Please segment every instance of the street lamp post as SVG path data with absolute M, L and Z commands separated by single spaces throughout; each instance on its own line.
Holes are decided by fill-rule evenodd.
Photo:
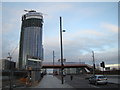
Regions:
M 93 76 L 95 76 L 95 62 L 94 55 L 94 51 L 92 51 L 93 57 L 92 55 L 93 59 Z
M 10 85 L 10 90 L 12 90 L 12 85 L 11 78 L 12 76 L 11 75 L 12 71 L 11 68 L 12 70 L 11 65 L 11 61 L 12 57 L 11 57 L 10 53 L 7 54 L 10 56 L 6 57 L 10 59 L 10 68 L 9 66 L 10 70 L 10 76 L 9 74 Z
M 54 74 L 54 60 L 55 56 L 54 53 L 54 49 L 53 52 L 53 76 Z
M 81 59 L 79 57 L 79 64 L 81 64 Z
M 64 83 L 63 80 L 64 82 L 63 77 L 63 72 L 64 68 L 63 61 L 63 52 L 62 39 L 62 17 L 60 17 L 60 39 L 61 45 L 60 43 L 61 49 L 61 76 L 62 80 L 61 78 L 62 84 Z

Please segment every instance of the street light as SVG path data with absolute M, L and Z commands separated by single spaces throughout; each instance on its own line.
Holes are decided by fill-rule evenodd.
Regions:
M 55 56 L 54 53 L 54 49 L 53 52 L 53 77 L 54 75 L 54 60 Z
M 95 62 L 94 55 L 94 51 L 92 51 L 93 57 L 92 55 L 93 59 L 93 76 L 95 76 Z
M 60 40 L 61 44 L 60 42 L 61 50 L 61 76 L 62 80 L 61 78 L 62 84 L 64 83 L 63 80 L 64 82 L 63 77 L 63 72 L 64 68 L 63 61 L 63 52 L 62 39 L 62 32 L 65 32 L 65 30 L 62 30 L 62 17 L 60 17 Z
M 12 78 L 11 74 L 12 70 L 11 72 L 11 61 L 12 57 L 11 57 L 10 53 L 7 54 L 10 56 L 6 57 L 10 59 L 10 68 L 9 66 L 10 70 L 10 74 L 9 78 L 10 82 L 10 90 L 12 90 L 12 87 L 11 76 Z

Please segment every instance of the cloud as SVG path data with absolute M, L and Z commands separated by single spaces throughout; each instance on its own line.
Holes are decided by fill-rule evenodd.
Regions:
M 37 10 L 40 10 L 41 12 L 43 12 L 43 13 L 45 12 L 45 13 L 50 13 L 50 14 L 52 13 L 55 14 L 55 12 L 64 11 L 70 9 L 72 7 L 72 4 L 67 4 L 67 3 L 38 3 L 42 5 L 42 4 L 45 5 L 45 6 L 42 6 L 38 8 L 38 9 L 36 8 Z M 46 6 L 46 5 L 48 5 Z
M 44 14 L 44 13 L 48 15 L 44 15 L 45 18 L 44 18 L 47 23 L 48 21 L 54 20 L 59 17 L 58 16 L 60 16 L 62 14 L 62 12 L 66 12 L 67 10 L 70 10 L 73 6 L 72 4 L 67 4 L 67 3 L 43 3 L 43 4 L 45 4 L 45 6 L 37 7 L 36 10 L 42 12 Z M 40 3 L 42 5 L 42 3 Z M 47 5 L 47 6 L 46 6 Z
M 12 35 L 11 36 L 11 38 L 13 34 L 18 36 L 18 35 L 20 31 L 21 17 L 21 16 L 23 12 L 23 11 L 19 9 L 5 7 L 3 4 L 2 18 L 2 31 L 3 37 L 8 36 Z M 16 14 L 13 14 L 14 13 Z M 12 18 L 13 17 L 15 18 Z
M 17 48 L 16 46 L 12 52 L 11 51 L 12 59 L 13 61 L 18 62 L 19 52 L 19 46 L 17 46 Z
M 102 32 L 95 30 L 89 29 L 91 30 L 85 29 L 87 30 L 84 29 L 82 30 L 77 30 L 77 32 L 67 34 L 66 32 L 66 36 L 65 34 L 66 38 L 68 37 L 72 38 L 76 38 L 75 39 L 79 37 L 87 37 L 91 38 L 96 37 L 102 37 L 106 35 Z
M 118 2 L 120 0 L 2 0 L 2 2 Z
M 2 3 L 0 3 L 0 58 L 2 58 L 2 20 L 1 22 L 2 18 L 2 11 L 1 13 L 2 9 Z
M 18 62 L 19 49 L 19 45 L 15 42 L 12 43 L 7 40 L 7 41 L 2 42 L 2 57 L 0 57 L 4 59 L 8 57 L 8 51 L 10 53 L 12 57 L 12 61 Z M 16 45 L 17 45 L 17 46 L 16 47 Z
M 72 32 L 67 32 L 64 34 L 63 35 L 63 44 L 64 58 L 66 58 L 68 62 L 69 61 L 79 61 L 79 58 L 81 58 L 81 60 L 86 62 L 87 63 L 91 63 L 92 65 L 91 60 L 92 60 L 91 51 L 93 50 L 97 53 L 96 57 L 97 61 L 96 63 L 100 63 L 103 60 L 105 60 L 106 63 L 117 63 L 118 59 L 116 58 L 118 57 L 117 54 L 118 51 L 117 50 L 118 48 L 117 47 L 118 43 L 116 39 L 118 38 L 116 37 L 110 37 L 117 34 L 116 32 L 114 33 L 110 33 L 113 28 L 108 28 L 106 31 L 106 27 L 102 27 L 101 30 L 91 30 L 93 29 L 87 30 L 79 30 Z M 45 61 L 52 61 L 52 50 L 55 50 L 57 59 L 60 58 L 60 48 L 59 37 L 54 36 L 51 38 L 45 38 L 45 51 L 46 59 Z M 101 23 L 99 26 L 101 27 Z M 113 26 L 115 26 L 114 24 Z M 114 62 L 113 60 L 114 58 Z
M 94 50 L 96 55 L 95 57 L 97 61 L 96 60 L 97 63 L 104 59 L 107 63 L 116 63 L 116 61 L 114 62 L 113 60 L 117 60 L 117 49 L 116 51 L 118 42 L 116 38 L 117 34 L 117 26 L 113 24 L 107 23 L 103 23 L 97 26 L 99 27 L 92 29 L 87 26 L 88 25 L 84 25 L 88 27 L 89 28 L 88 29 L 83 28 L 83 29 L 80 27 L 76 28 L 77 25 L 74 22 L 73 24 L 74 20 L 71 22 L 71 16 L 73 17 L 73 15 L 80 15 L 82 12 L 83 18 L 85 14 L 88 16 L 91 14 L 91 16 L 94 15 L 98 14 L 99 10 L 96 12 L 97 9 L 89 8 L 82 8 L 87 11 L 82 11 L 82 10 L 79 12 L 76 10 L 80 10 L 77 6 L 76 8 L 78 9 L 75 9 L 73 4 L 61 3 L 51 3 L 53 4 L 47 3 L 39 3 L 39 5 L 36 5 L 38 3 L 32 3 L 32 4 L 37 6 L 33 7 L 30 8 L 29 6 L 30 4 L 28 2 L 28 7 L 26 6 L 27 9 L 29 9 L 33 8 L 34 9 L 38 11 L 40 11 L 49 15 L 45 16 L 45 26 L 44 30 L 45 32 L 44 39 L 44 43 L 45 61 L 52 61 L 52 52 L 54 49 L 55 53 L 55 60 L 59 59 L 60 57 L 60 46 L 59 33 L 55 30 L 58 30 L 59 25 L 58 18 L 59 15 L 70 14 L 70 15 L 67 15 L 68 19 L 67 22 L 68 24 L 70 20 L 71 24 L 71 27 L 68 26 L 69 29 L 71 29 L 74 23 L 75 24 L 76 25 L 72 32 L 71 31 L 67 31 L 64 35 L 63 33 L 63 44 L 64 58 L 66 58 L 68 62 L 69 61 L 79 61 L 79 58 L 87 63 L 88 63 L 92 64 L 91 59 L 92 61 L 91 51 Z M 18 34 L 20 33 L 21 17 L 22 16 L 24 12 L 23 11 L 25 7 L 17 8 L 15 8 L 11 7 L 11 11 L 9 10 L 10 8 L 6 8 L 4 12 L 6 14 L 10 13 L 9 14 L 9 18 L 7 14 L 7 18 L 4 23 L 3 28 L 4 26 L 3 41 L 3 52 L 4 57 L 6 57 L 8 52 L 9 51 L 13 50 L 16 46 L 19 40 Z M 15 51 L 14 58 L 18 58 L 18 49 Z M 71 12 L 67 13 L 67 11 L 73 11 L 71 10 L 75 10 L 79 13 L 75 13 L 74 14 Z M 10 18 L 10 17 L 14 17 L 15 18 Z M 7 21 L 8 18 L 8 23 L 6 23 Z M 90 12 L 85 12 L 88 11 Z M 6 18 L 5 16 L 4 19 Z M 55 22 L 57 21 L 58 23 Z M 113 49 L 115 50 L 110 50 Z
M 102 27 L 109 31 L 110 32 L 114 33 L 118 33 L 118 26 L 116 25 L 111 24 L 107 23 L 102 23 L 101 26 Z
M 116 65 L 118 62 L 118 48 L 113 48 L 109 49 L 105 51 L 101 52 L 103 51 L 99 52 L 96 52 L 96 61 L 97 63 L 103 61 L 105 61 L 105 63 L 110 64 L 112 64 L 114 62 Z
M 3 26 L 2 32 L 3 34 L 11 32 L 13 29 L 14 31 L 14 23 L 13 25 L 14 22 L 10 23 L 4 23 Z

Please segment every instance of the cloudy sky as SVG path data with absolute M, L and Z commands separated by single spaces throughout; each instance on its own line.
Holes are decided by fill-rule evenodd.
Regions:
M 26 13 L 24 11 L 25 9 L 29 10 L 33 9 L 44 14 L 43 38 L 44 52 L 44 56 L 45 62 L 52 61 L 52 55 L 53 49 L 55 52 L 55 57 L 56 63 L 60 56 L 60 48 L 59 21 L 59 17 L 62 16 L 63 28 L 67 31 L 63 33 L 63 43 L 64 59 L 65 57 L 68 62 L 77 62 L 81 61 L 86 63 L 88 64 L 92 64 L 92 51 L 96 52 L 95 53 L 95 60 L 97 65 L 103 61 L 107 64 L 114 64 L 118 63 L 118 2 L 2 2 L 2 58 L 6 58 L 8 56 L 8 52 L 11 52 L 14 61 L 18 61 L 19 45 L 21 26 L 21 16 Z

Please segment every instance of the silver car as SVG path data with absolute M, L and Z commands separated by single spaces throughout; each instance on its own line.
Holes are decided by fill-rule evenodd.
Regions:
M 107 84 L 108 83 L 107 78 L 106 76 L 102 75 L 94 75 L 96 76 L 92 76 L 89 78 L 89 82 L 95 84 L 95 85 L 100 84 Z

